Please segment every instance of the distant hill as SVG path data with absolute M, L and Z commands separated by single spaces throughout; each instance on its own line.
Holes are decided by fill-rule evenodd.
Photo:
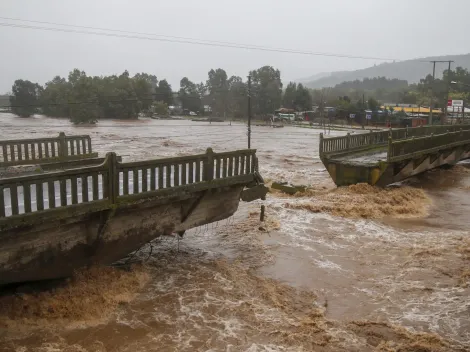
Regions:
M 316 74 L 306 78 L 303 78 L 295 80 L 298 83 L 306 83 L 314 81 L 330 76 L 332 74 L 329 72 L 322 72 L 317 74 Z M 338 71 L 337 73 L 339 73 Z
M 325 76 L 324 73 L 312 76 L 310 78 L 298 80 L 299 82 L 303 82 L 308 88 L 314 88 L 333 87 L 338 84 L 347 81 L 361 80 L 365 78 L 385 77 L 391 79 L 407 80 L 409 84 L 419 82 L 419 80 L 429 74 L 432 74 L 432 64 L 422 61 L 441 60 L 451 60 L 455 61 L 452 65 L 453 69 L 459 66 L 470 70 L 470 54 L 464 54 L 462 55 L 456 55 L 429 57 L 390 63 L 385 63 L 363 69 L 352 71 L 343 71 L 333 72 Z M 441 77 L 444 70 L 448 68 L 447 64 L 436 64 L 436 77 Z

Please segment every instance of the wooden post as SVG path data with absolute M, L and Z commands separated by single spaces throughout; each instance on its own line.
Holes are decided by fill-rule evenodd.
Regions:
M 209 181 L 213 180 L 214 176 L 214 153 L 212 149 L 213 148 L 207 148 L 206 153 L 206 157 L 204 161 L 204 170 L 203 181 Z
M 68 155 L 68 148 L 65 134 L 64 132 L 60 132 L 59 135 L 59 141 L 58 146 L 59 152 L 58 152 L 60 160 L 61 159 L 66 159 Z
M 265 205 L 261 205 L 260 220 L 260 221 L 264 221 L 265 213 Z

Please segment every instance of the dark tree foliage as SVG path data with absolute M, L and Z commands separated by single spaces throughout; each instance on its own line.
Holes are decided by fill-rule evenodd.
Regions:
M 21 117 L 29 117 L 38 111 L 38 107 L 40 96 L 42 91 L 42 87 L 36 83 L 26 80 L 16 80 L 13 85 L 12 90 L 12 94 L 10 98 L 11 109 L 13 113 Z
M 271 114 L 272 113 L 281 106 L 282 98 L 282 88 L 281 75 L 280 71 L 270 66 L 264 66 L 256 70 L 251 71 L 250 74 L 252 78 L 252 94 L 253 110 L 254 114 L 261 115 Z

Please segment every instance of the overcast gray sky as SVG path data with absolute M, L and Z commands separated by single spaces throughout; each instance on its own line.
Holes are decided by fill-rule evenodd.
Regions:
M 149 33 L 312 51 L 352 55 L 406 59 L 436 55 L 469 53 L 469 43 L 464 36 L 470 32 L 470 0 L 456 0 L 445 2 L 441 0 L 239 0 L 173 0 L 169 1 L 153 0 L 0 0 L 0 16 Z M 127 69 L 132 75 L 138 72 L 154 73 L 160 80 L 166 78 L 177 91 L 181 77 L 186 76 L 194 82 L 205 81 L 210 68 L 224 68 L 229 75 L 246 76 L 249 70 L 270 64 L 281 70 L 283 81 L 307 77 L 325 71 L 347 70 L 368 67 L 381 61 L 301 55 L 161 42 L 6 27 L 0 26 L 0 93 L 9 91 L 15 79 L 27 79 L 43 84 L 57 75 L 66 76 L 71 69 L 78 68 L 92 75 L 117 74 Z M 15 21 L 0 19 L 0 23 L 20 23 Z

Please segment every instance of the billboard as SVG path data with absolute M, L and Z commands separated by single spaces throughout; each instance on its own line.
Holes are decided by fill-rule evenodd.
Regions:
M 451 107 L 462 107 L 464 104 L 463 100 L 448 100 L 448 104 L 447 105 Z

